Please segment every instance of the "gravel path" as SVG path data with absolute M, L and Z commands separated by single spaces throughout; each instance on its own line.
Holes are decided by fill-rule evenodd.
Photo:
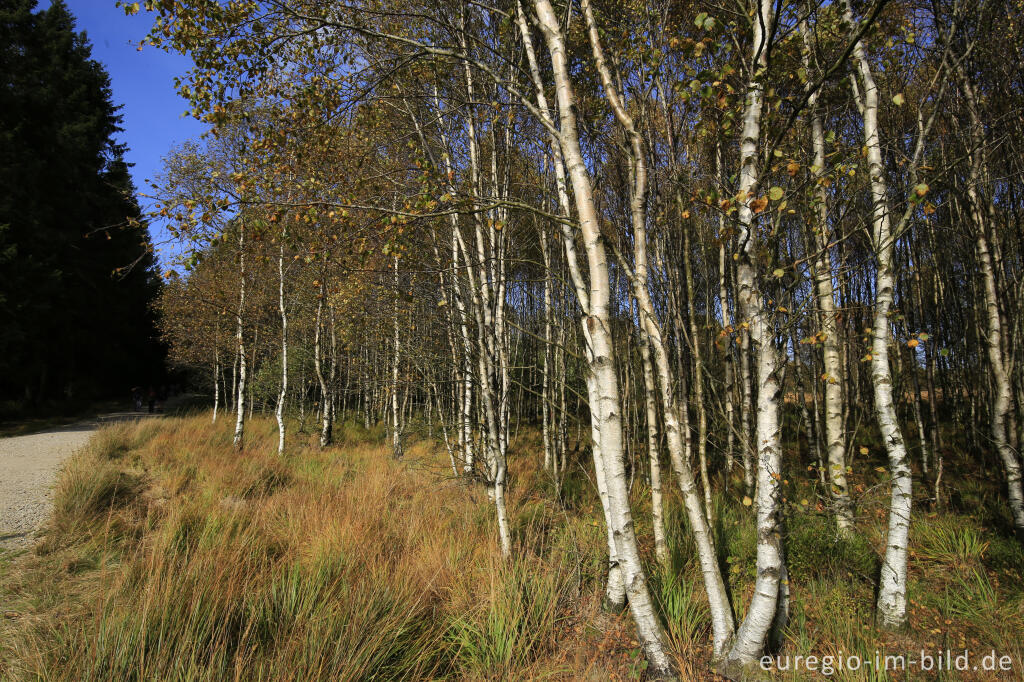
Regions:
M 51 503 L 52 488 L 62 463 L 87 442 L 99 425 L 96 421 L 77 424 L 28 435 L 0 438 L 0 549 L 13 549 L 27 547 L 35 541 L 35 533 L 48 517 Z

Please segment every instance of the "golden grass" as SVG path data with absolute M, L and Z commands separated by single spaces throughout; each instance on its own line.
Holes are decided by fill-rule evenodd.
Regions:
M 596 584 L 591 575 L 581 582 L 569 548 L 547 546 L 539 536 L 520 540 L 545 549 L 506 566 L 496 557 L 492 517 L 483 491 L 444 478 L 445 463 L 427 443 L 413 443 L 404 462 L 393 462 L 383 445 L 341 437 L 344 446 L 323 451 L 301 446 L 283 459 L 272 453 L 273 425 L 258 420 L 250 425 L 246 451 L 232 452 L 226 424 L 211 426 L 203 416 L 106 429 L 66 469 L 57 490 L 55 511 L 47 538 L 5 591 L 35 605 L 4 638 L 1 674 L 18 679 L 79 680 L 327 680 L 533 677 L 542 658 L 550 675 L 571 677 L 559 634 Z M 55 578 L 56 593 L 42 586 Z
M 539 465 L 537 434 L 527 428 L 512 446 L 510 513 L 517 550 L 514 562 L 500 561 L 492 512 L 484 490 L 451 478 L 444 449 L 422 440 L 411 443 L 402 462 L 394 461 L 380 434 L 340 425 L 337 446 L 320 452 L 311 434 L 278 458 L 273 421 L 257 419 L 248 425 L 246 450 L 233 452 L 229 424 L 199 416 L 108 427 L 68 464 L 56 492 L 54 517 L 36 553 L 12 563 L 0 556 L 0 599 L 21 615 L 0 620 L 0 680 L 89 680 L 640 679 L 644 665 L 628 616 L 601 614 L 604 533 L 596 500 L 583 467 L 568 477 L 559 502 Z M 973 524 L 967 513 L 917 518 L 911 592 L 915 630 L 896 636 L 868 628 L 881 519 L 865 513 L 859 540 L 837 544 L 826 516 L 791 509 L 788 541 L 795 613 L 785 646 L 792 653 L 913 649 L 934 645 L 995 646 L 1020 659 L 1020 644 L 999 629 L 1024 627 L 1024 599 L 1019 585 L 1024 553 Z M 707 605 L 679 503 L 670 492 L 667 507 L 672 561 L 660 568 L 651 557 L 648 492 L 639 477 L 633 491 L 638 530 L 657 600 L 684 680 L 711 679 Z M 731 492 L 717 500 L 722 561 L 735 599 L 741 606 L 752 587 L 755 535 L 749 512 Z M 793 498 L 814 497 L 809 481 L 793 481 Z

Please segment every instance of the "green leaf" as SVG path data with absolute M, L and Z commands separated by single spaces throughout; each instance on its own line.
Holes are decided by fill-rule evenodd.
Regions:
M 901 107 L 904 103 L 904 97 L 902 93 L 900 93 L 895 95 L 892 99 L 893 103 Z
M 705 21 L 708 17 L 708 14 L 706 12 L 702 12 L 698 14 L 694 21 L 695 26 L 699 28 L 703 27 Z
M 778 186 L 773 186 L 769 191 L 769 198 L 773 201 L 778 201 L 782 198 L 784 194 L 784 190 Z

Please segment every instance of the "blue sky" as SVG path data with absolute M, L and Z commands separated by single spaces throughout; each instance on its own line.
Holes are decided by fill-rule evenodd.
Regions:
M 151 26 L 151 15 L 143 11 L 134 16 L 126 16 L 123 9 L 117 7 L 114 0 L 64 0 L 76 19 L 77 30 L 86 32 L 93 49 L 93 58 L 104 64 L 110 76 L 114 103 L 120 105 L 124 131 L 118 137 L 130 147 L 126 159 L 134 165 L 131 170 L 138 190 L 145 193 L 149 189 L 147 179 L 160 172 L 163 158 L 173 146 L 202 134 L 206 127 L 190 117 L 182 117 L 188 103 L 176 93 L 173 80 L 175 76 L 185 73 L 192 63 L 186 56 L 168 53 L 148 46 L 139 52 L 138 45 Z M 159 248 L 168 237 L 158 224 L 151 227 L 152 238 Z M 39 0 L 38 9 L 49 8 L 50 0 Z

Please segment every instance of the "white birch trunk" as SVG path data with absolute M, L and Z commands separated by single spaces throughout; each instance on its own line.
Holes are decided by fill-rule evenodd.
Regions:
M 657 405 L 656 400 L 657 392 L 650 354 L 649 342 L 645 331 L 640 329 L 640 351 L 643 368 L 644 390 L 647 427 L 647 448 L 649 463 L 653 529 L 655 540 L 655 553 L 658 560 L 665 565 L 669 558 L 667 543 L 665 535 L 664 510 L 658 440 Z
M 703 387 L 703 362 L 700 338 L 697 326 L 694 300 L 695 291 L 690 251 L 690 232 L 692 225 L 689 220 L 684 219 L 683 232 L 684 239 L 683 252 L 684 276 L 686 284 L 688 322 L 694 361 L 694 394 L 697 411 L 698 425 L 697 452 L 701 471 L 701 479 L 704 496 L 705 511 L 709 525 L 714 526 L 714 511 L 710 480 L 708 474 L 707 448 L 708 426 Z M 683 207 L 682 195 L 677 193 L 677 204 L 681 212 Z
M 811 132 L 813 152 L 812 178 L 815 183 L 814 205 L 817 223 L 813 230 L 816 256 L 813 262 L 813 277 L 822 326 L 822 353 L 824 368 L 824 387 L 825 433 L 827 453 L 829 486 L 839 535 L 848 536 L 855 532 L 853 510 L 846 478 L 846 471 L 842 384 L 843 370 L 840 356 L 837 317 L 829 241 L 828 212 L 828 195 L 824 183 L 826 157 L 822 118 L 817 104 L 818 94 L 816 90 L 807 100 L 811 119 Z M 805 69 L 810 69 L 809 54 L 811 39 L 806 22 L 801 22 L 800 29 L 804 43 L 803 58 Z
M 540 228 L 539 235 L 544 268 L 543 297 L 544 331 L 544 350 L 542 374 L 542 391 L 541 395 L 542 413 L 542 434 L 545 470 L 552 472 L 557 485 L 558 477 L 557 467 L 553 454 L 549 406 L 551 401 L 549 379 L 551 371 L 552 321 L 551 290 L 551 262 L 548 246 L 547 230 L 545 225 Z
M 213 380 L 214 388 L 214 401 L 213 408 L 212 423 L 216 423 L 218 412 L 220 396 L 220 381 L 219 374 L 220 370 L 219 359 L 219 350 L 216 345 L 216 341 L 215 339 L 214 358 Z
M 322 420 L 322 425 L 320 433 L 320 447 L 324 448 L 331 444 L 332 428 L 330 416 L 330 399 L 328 382 L 323 370 L 323 361 L 322 357 L 323 349 L 323 308 L 327 294 L 325 280 L 325 276 L 321 283 L 315 321 L 314 348 L 314 366 L 321 392 L 320 416 Z
M 617 556 L 617 550 L 613 528 L 612 508 L 605 477 L 600 433 L 598 429 L 599 419 L 596 412 L 600 404 L 599 395 L 593 372 L 588 371 L 585 378 L 588 400 L 591 410 L 591 452 L 595 467 L 595 481 L 602 507 L 607 535 L 608 568 L 603 606 L 608 611 L 621 611 L 626 605 L 625 587 Z M 569 226 L 563 222 L 561 226 L 562 240 L 570 275 L 582 312 L 581 327 L 588 353 L 592 346 L 590 342 L 587 322 L 590 309 L 590 294 L 581 273 L 574 235 Z M 517 18 L 535 87 L 539 110 L 545 124 L 553 130 L 554 123 L 545 93 L 531 36 L 521 2 L 517 2 Z M 571 212 L 561 140 L 551 132 L 549 138 L 555 174 L 555 180 L 561 214 L 566 220 L 571 216 Z M 561 403 L 564 412 L 565 398 L 564 382 L 561 387 Z M 588 367 L 592 359 L 588 356 Z
M 391 422 L 393 457 L 400 460 L 403 453 L 401 438 L 401 430 L 399 414 L 398 386 L 400 357 L 399 318 L 399 258 L 394 256 L 394 275 L 393 284 L 395 289 L 394 296 L 392 343 L 391 394 Z
M 731 341 L 727 336 L 723 344 L 725 378 L 723 390 L 724 394 L 726 422 L 726 440 L 725 463 L 727 481 L 731 475 L 734 466 L 735 438 L 734 431 L 735 425 L 733 396 L 735 379 L 734 353 Z M 723 327 L 723 331 L 727 334 L 731 334 L 731 325 L 728 304 L 726 277 L 726 269 L 727 265 L 725 247 L 725 240 L 719 239 L 719 293 L 718 297 Z
M 616 362 L 609 315 L 610 285 L 606 251 L 600 237 L 599 225 L 589 176 L 580 147 L 574 109 L 575 105 L 564 42 L 557 16 L 549 0 L 535 0 L 534 4 L 552 61 L 556 96 L 561 123 L 560 134 L 561 149 L 572 185 L 590 273 L 589 312 L 585 325 L 590 338 L 588 358 L 596 389 L 596 402 L 591 405 L 600 440 L 600 457 L 604 465 L 614 539 L 629 604 L 649 666 L 649 672 L 655 676 L 675 677 L 675 665 L 666 650 L 666 639 L 649 593 L 646 576 L 640 560 L 629 502 L 629 493 L 623 457 L 622 428 L 616 370 Z
M 986 167 L 984 129 L 976 108 L 977 100 L 973 86 L 961 70 L 960 76 L 961 86 L 965 93 L 970 117 L 970 168 L 967 190 L 970 213 L 975 232 L 976 248 L 984 294 L 984 308 L 987 327 L 984 337 L 992 383 L 989 429 L 994 446 L 1002 461 L 1007 482 L 1008 499 L 1017 538 L 1024 543 L 1024 487 L 1022 483 L 1021 463 L 1010 439 L 1014 430 L 1008 423 L 1013 399 L 1011 385 L 1013 369 L 1012 355 L 1006 352 L 1009 344 L 1000 312 L 993 256 L 988 237 L 988 219 L 992 209 L 983 193 Z
M 863 85 L 863 94 L 855 92 L 862 112 L 872 200 L 872 246 L 876 257 L 875 291 L 876 296 L 871 335 L 871 371 L 876 417 L 889 460 L 892 477 L 889 522 L 885 553 L 881 568 L 877 607 L 878 618 L 883 627 L 894 629 L 903 627 L 907 621 L 907 561 L 912 499 L 912 478 L 904 440 L 898 421 L 893 394 L 888 349 L 890 341 L 889 313 L 894 297 L 894 253 L 895 239 L 891 229 L 891 220 L 878 125 L 878 91 L 863 44 L 859 39 L 854 46 L 855 65 Z M 850 5 L 847 1 L 846 20 L 852 29 L 854 25 Z
M 278 455 L 284 454 L 286 436 L 286 429 L 284 417 L 284 409 L 288 386 L 288 319 L 284 295 L 284 235 L 279 248 L 278 270 L 279 278 L 278 302 L 282 328 L 281 384 L 276 411 L 276 416 L 279 432 Z
M 243 318 L 245 302 L 246 284 L 245 255 L 245 232 L 244 223 L 240 223 L 239 234 L 239 303 L 236 318 L 236 344 L 239 360 L 239 366 L 236 405 L 236 419 L 233 440 L 233 447 L 237 450 L 242 449 L 244 434 L 245 406 L 245 398 L 247 374 L 246 355 L 243 332 Z
M 736 370 L 732 345 L 727 336 L 724 351 L 725 379 L 724 392 L 727 430 L 726 453 L 725 452 L 727 481 L 731 474 L 734 464 L 734 405 L 733 400 Z M 723 329 L 729 335 L 733 332 L 728 300 L 726 246 L 726 216 L 720 212 L 718 217 L 719 245 L 718 263 L 719 267 L 719 278 L 718 299 Z M 723 168 L 721 141 L 715 146 L 715 175 L 722 182 Z
M 781 391 L 778 373 L 780 361 L 775 339 L 775 326 L 759 286 L 756 267 L 760 242 L 755 233 L 756 225 L 751 203 L 759 189 L 759 142 L 764 93 L 761 72 L 767 65 L 768 37 L 766 32 L 772 23 L 772 5 L 770 0 L 757 0 L 753 26 L 751 69 L 744 106 L 740 157 L 739 196 L 741 201 L 738 214 L 740 255 L 737 265 L 737 297 L 740 313 L 749 327 L 749 338 L 754 345 L 758 386 L 757 398 L 755 451 L 757 458 L 757 473 L 755 503 L 758 542 L 754 594 L 722 667 L 722 673 L 731 676 L 753 667 L 762 654 L 780 604 L 780 588 L 785 578 L 780 519 L 782 464 L 779 400 Z
M 755 485 L 754 438 L 753 428 L 751 422 L 753 407 L 752 377 L 750 363 L 751 358 L 750 335 L 747 326 L 741 326 L 739 350 L 740 354 L 741 411 L 740 420 L 741 424 L 742 454 L 742 461 L 744 477 L 744 489 L 748 496 L 753 496 Z

